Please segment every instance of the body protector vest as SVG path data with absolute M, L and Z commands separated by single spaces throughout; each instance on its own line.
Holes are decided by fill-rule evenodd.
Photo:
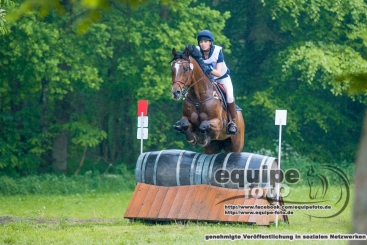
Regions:
M 212 55 L 205 60 L 206 59 L 203 59 L 205 64 L 211 65 L 215 68 L 216 67 L 219 54 L 222 49 L 222 47 L 214 45 L 213 44 L 214 48 Z M 224 75 L 227 73 L 228 69 L 223 59 L 222 72 L 221 70 L 221 75 L 220 77 Z M 218 79 L 219 77 L 215 76 L 211 74 L 210 73 L 210 78 L 214 80 Z M 198 46 L 195 47 L 200 51 L 200 47 Z

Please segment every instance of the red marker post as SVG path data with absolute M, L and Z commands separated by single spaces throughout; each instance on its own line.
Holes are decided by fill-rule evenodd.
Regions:
M 148 118 L 147 114 L 148 110 L 148 100 L 139 100 L 138 103 L 138 112 L 137 110 L 138 120 L 137 139 L 140 139 L 141 141 L 141 149 L 140 153 L 142 154 L 143 150 L 143 141 L 144 139 L 148 139 Z

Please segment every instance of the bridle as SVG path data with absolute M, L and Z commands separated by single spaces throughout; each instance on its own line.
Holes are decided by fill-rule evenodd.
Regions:
M 189 63 L 189 69 L 190 73 L 186 78 L 184 82 L 182 82 L 178 80 L 174 79 L 173 81 L 172 79 L 172 85 L 175 84 L 177 84 L 180 88 L 181 93 L 183 93 L 184 89 L 187 85 L 188 79 L 192 74 L 193 69 L 191 67 L 192 63 L 189 61 L 179 61 L 177 62 L 173 61 L 172 63 L 181 65 L 181 64 L 185 63 Z M 177 73 L 176 76 L 177 78 Z M 171 66 L 172 68 L 172 65 Z
M 188 92 L 191 87 L 200 81 L 205 77 L 205 74 L 203 74 L 203 76 L 192 84 L 186 90 L 186 92 L 184 88 L 187 86 L 188 77 L 193 76 L 194 81 L 195 79 L 193 72 L 192 74 L 193 70 L 193 66 L 191 62 L 189 61 L 179 61 L 174 64 L 178 64 L 189 63 L 189 66 L 190 74 L 188 75 L 183 83 L 181 81 L 177 80 L 172 80 L 172 84 L 177 84 L 180 88 L 181 93 L 184 95 Z M 172 68 L 172 65 L 171 66 Z
M 200 117 L 200 105 L 214 98 L 214 95 L 212 95 L 204 99 L 205 100 L 195 102 L 188 98 L 190 97 L 186 96 L 187 93 L 191 87 L 203 79 L 206 75 L 205 72 L 202 77 L 189 86 L 187 90 L 185 92 L 184 89 L 187 85 L 188 78 L 191 76 L 193 76 L 194 81 L 195 80 L 194 73 L 192 73 L 193 69 L 192 64 L 190 61 L 178 61 L 181 63 L 175 63 L 175 64 L 189 63 L 190 65 L 189 67 L 190 71 L 190 75 L 186 77 L 185 81 L 182 83 L 181 81 L 175 80 L 172 81 L 172 84 L 178 84 L 180 88 L 181 94 L 183 94 L 188 102 L 194 105 L 196 109 L 198 116 L 198 121 L 201 122 Z M 180 85 L 183 84 L 183 86 Z

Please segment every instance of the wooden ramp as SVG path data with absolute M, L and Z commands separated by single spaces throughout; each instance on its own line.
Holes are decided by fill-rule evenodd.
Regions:
M 253 214 L 257 212 L 275 211 L 268 209 L 255 209 L 250 207 L 271 205 L 266 198 L 267 189 L 263 188 L 263 195 L 257 198 L 249 196 L 245 198 L 245 189 L 231 189 L 201 184 L 199 185 L 175 186 L 171 187 L 151 185 L 138 182 L 125 214 L 123 218 L 145 220 L 168 221 L 198 221 L 221 222 L 244 223 L 263 225 L 268 225 L 276 220 L 275 214 L 265 215 L 267 214 Z M 285 215 L 278 215 L 278 220 L 288 222 L 288 217 Z M 235 207 L 242 206 L 241 208 L 229 209 L 229 205 Z M 237 210 L 237 214 L 230 213 Z

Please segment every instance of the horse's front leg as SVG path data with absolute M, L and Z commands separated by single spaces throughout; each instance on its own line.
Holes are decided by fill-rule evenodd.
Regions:
M 210 123 L 210 122 L 206 120 L 202 122 L 201 123 L 199 127 L 200 132 L 199 137 L 197 144 L 203 147 L 207 146 L 210 142 L 211 139 L 209 135 L 208 134 L 209 129 L 211 128 Z
M 193 134 L 191 128 L 192 130 L 192 125 L 186 117 L 182 117 L 181 121 L 180 122 L 182 132 L 184 133 L 189 144 L 194 145 L 196 145 L 197 141 L 197 137 L 196 134 Z

